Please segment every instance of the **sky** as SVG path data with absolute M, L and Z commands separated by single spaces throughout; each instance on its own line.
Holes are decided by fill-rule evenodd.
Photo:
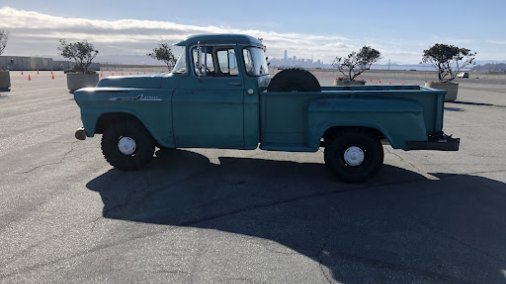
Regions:
M 506 19 L 504 15 L 506 1 L 492 0 L 470 1 L 443 1 L 427 0 L 421 1 L 379 0 L 346 1 L 336 0 L 290 1 L 280 0 L 230 1 L 226 0 L 204 1 L 197 0 L 189 1 L 156 0 L 152 1 L 108 0 L 54 0 L 50 1 L 30 0 L 0 0 L 0 29 L 8 30 L 10 37 L 4 56 L 45 56 L 56 57 L 58 40 L 65 39 L 69 41 L 88 40 L 101 52 L 99 56 L 116 55 L 145 55 L 161 41 L 175 42 L 193 34 L 208 33 L 244 33 L 263 38 L 270 58 L 281 58 L 285 49 L 291 57 L 319 59 L 330 64 L 336 56 L 343 56 L 367 44 L 382 52 L 382 63 L 415 64 L 420 63 L 422 51 L 436 43 L 445 43 L 467 48 L 478 53 L 477 60 L 506 60 Z

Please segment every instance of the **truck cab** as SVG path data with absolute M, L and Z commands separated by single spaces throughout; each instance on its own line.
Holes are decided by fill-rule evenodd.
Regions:
M 270 78 L 262 43 L 253 37 L 241 35 L 206 35 L 191 37 L 176 44 L 185 48 L 184 55 L 179 60 L 173 73 L 174 77 L 178 77 L 178 86 L 174 91 L 172 97 L 172 116 L 174 136 L 174 144 L 178 147 L 201 147 L 247 149 L 256 149 L 259 142 L 259 111 L 260 93 L 267 88 Z

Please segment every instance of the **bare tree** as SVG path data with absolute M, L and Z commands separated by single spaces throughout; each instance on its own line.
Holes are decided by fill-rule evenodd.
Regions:
M 337 70 L 343 74 L 343 78 L 338 78 L 343 81 L 354 81 L 357 76 L 370 69 L 371 65 L 376 62 L 380 59 L 381 55 L 379 51 L 369 46 L 364 46 L 357 52 L 353 52 L 347 55 L 347 57 L 336 57 L 333 65 Z
M 262 43 L 262 47 L 264 51 L 265 54 L 267 50 L 267 46 L 263 44 L 263 40 L 265 39 L 258 37 L 260 38 L 256 38 Z M 265 59 L 267 63 L 267 66 L 270 66 L 271 63 L 269 61 L 269 57 L 267 56 L 266 55 Z
M 6 47 L 8 40 L 8 32 L 4 30 L 0 30 L 0 55 L 2 55 Z
M 60 41 L 60 45 L 57 49 L 60 55 L 67 59 L 74 61 L 74 71 L 82 73 L 90 73 L 89 68 L 92 62 L 97 55 L 99 50 L 96 50 L 92 44 L 86 41 L 69 43 L 62 39 Z
M 162 61 L 165 63 L 169 70 L 170 72 L 173 69 L 177 61 L 177 59 L 172 51 L 168 42 L 161 42 L 157 48 L 154 48 L 152 52 L 147 54 L 149 56 L 157 60 Z

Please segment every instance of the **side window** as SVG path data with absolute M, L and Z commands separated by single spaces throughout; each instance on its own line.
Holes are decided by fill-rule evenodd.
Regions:
M 229 48 L 231 49 L 222 49 L 217 51 L 217 56 L 220 76 L 236 76 L 239 74 L 238 71 L 237 62 L 235 52 L 233 48 Z
M 194 47 L 192 51 L 193 62 L 195 73 L 199 76 L 215 76 L 215 70 L 213 60 L 212 48 L 206 47 L 201 46 L 199 51 L 197 47 Z M 200 57 L 199 55 L 200 52 Z
M 246 71 L 249 75 L 253 75 L 255 70 L 251 53 L 249 49 L 243 49 L 243 54 Z

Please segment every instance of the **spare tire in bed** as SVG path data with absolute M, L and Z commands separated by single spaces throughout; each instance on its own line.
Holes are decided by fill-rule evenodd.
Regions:
M 292 91 L 307 92 L 321 92 L 321 87 L 318 81 L 314 75 L 303 69 L 299 69 L 295 68 L 293 69 L 289 69 L 283 70 L 276 74 L 271 80 L 267 89 L 267 91 L 278 92 L 288 92 Z

